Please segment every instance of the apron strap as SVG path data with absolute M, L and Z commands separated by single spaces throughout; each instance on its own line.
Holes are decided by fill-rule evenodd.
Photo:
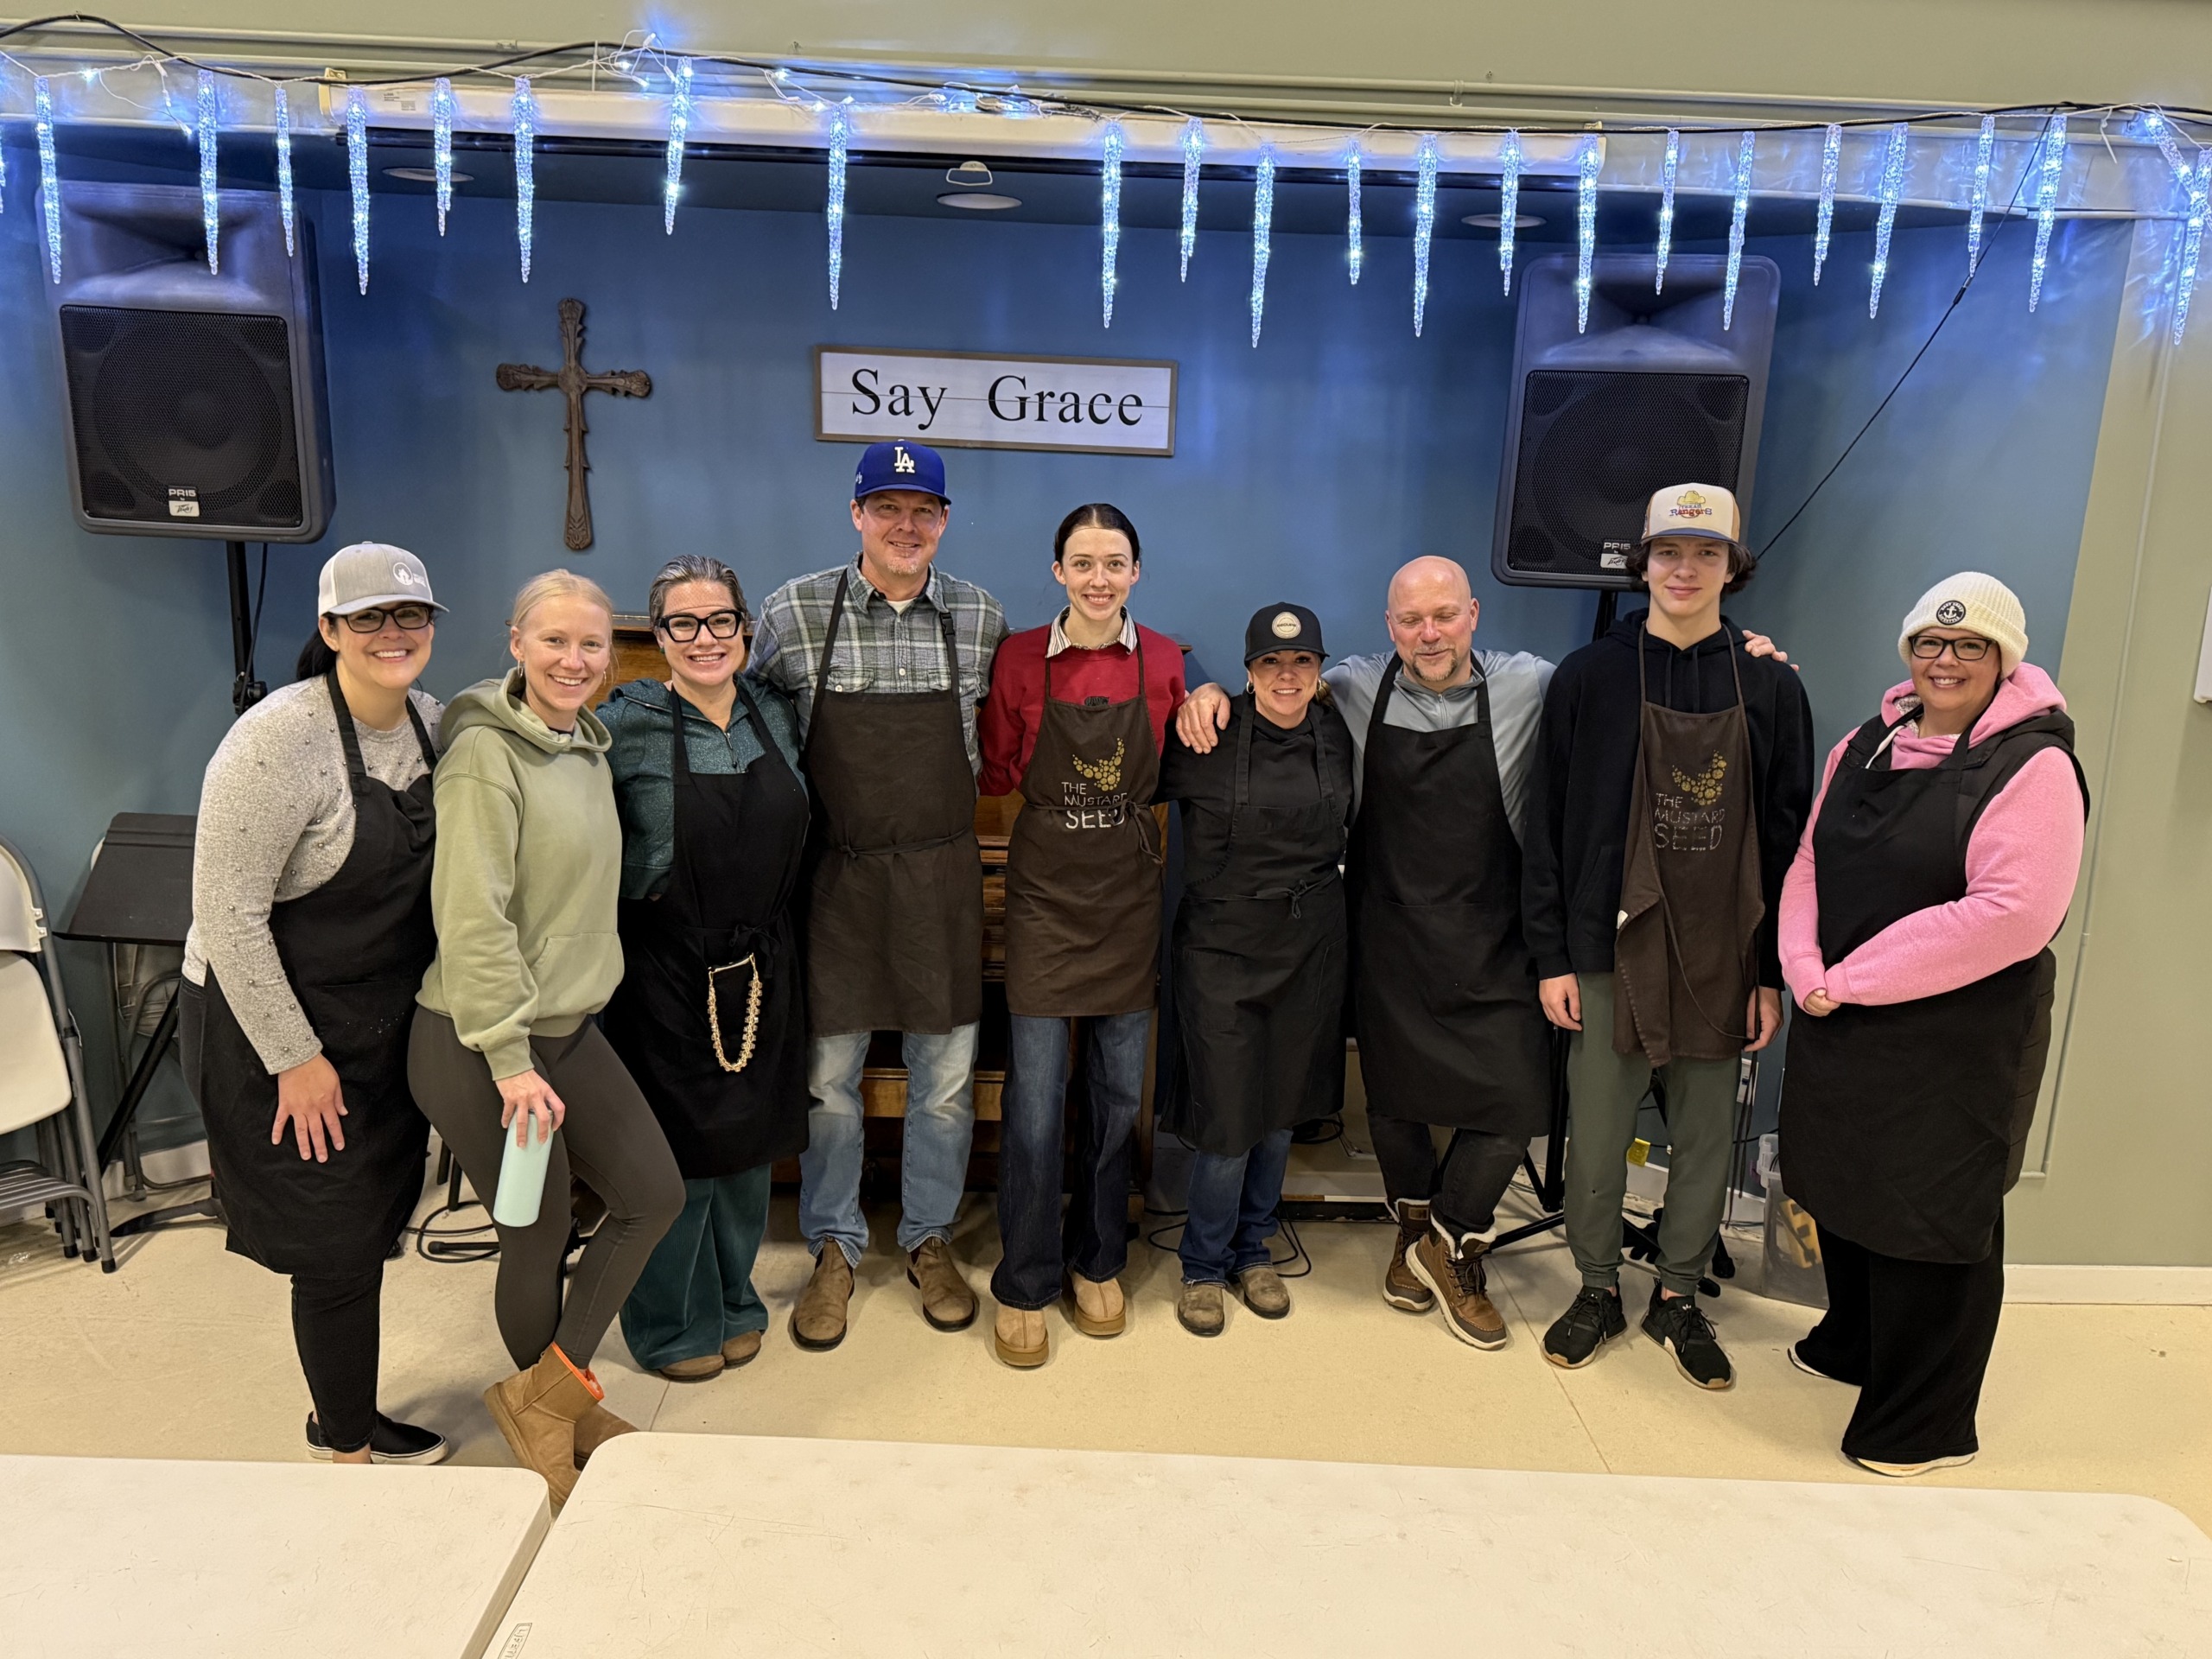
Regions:
M 835 594 L 829 623 L 819 657 L 812 701 L 818 705 L 824 692 L 835 645 L 844 611 L 850 571 L 849 568 L 841 571 Z
M 350 793 L 358 799 L 365 792 L 366 775 L 350 709 L 340 687 L 334 664 L 326 671 L 324 678 L 331 702 L 347 771 Z
M 1148 701 L 1148 687 L 1145 672 L 1142 638 L 1142 629 L 1135 629 L 1136 639 L 1135 654 L 1137 673 L 1137 699 Z M 1048 637 L 1044 663 L 1044 699 L 1048 705 L 1052 701 L 1052 676 L 1053 658 Z

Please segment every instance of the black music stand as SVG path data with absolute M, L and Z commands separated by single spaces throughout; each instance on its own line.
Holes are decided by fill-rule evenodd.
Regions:
M 191 923 L 193 853 L 196 819 L 191 815 L 120 813 L 113 818 L 73 912 L 58 937 L 112 947 L 125 944 L 182 947 Z M 152 1036 L 132 1068 L 114 1113 L 99 1142 L 95 1180 L 115 1161 L 161 1062 L 177 1039 L 180 994 L 173 995 Z M 153 1211 L 113 1225 L 111 1234 L 118 1239 L 181 1220 L 222 1217 L 213 1193 L 204 1200 Z

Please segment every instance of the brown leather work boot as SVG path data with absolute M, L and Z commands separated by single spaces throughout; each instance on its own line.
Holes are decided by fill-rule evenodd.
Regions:
M 1383 1284 L 1383 1297 L 1389 1305 L 1402 1311 L 1425 1313 L 1434 1306 L 1434 1293 L 1416 1276 L 1406 1261 L 1412 1249 L 1431 1230 L 1428 1203 L 1402 1200 L 1395 1205 L 1396 1234 Z
M 1292 1306 L 1289 1291 L 1274 1268 L 1262 1264 L 1246 1268 L 1236 1277 L 1236 1285 L 1250 1311 L 1262 1318 L 1277 1320 L 1287 1316 Z
M 578 1422 L 604 1394 L 588 1370 L 575 1368 L 556 1344 L 550 1345 L 534 1364 L 487 1389 L 483 1398 L 518 1463 L 544 1478 L 555 1508 L 565 1503 L 576 1482 L 575 1429 Z
M 791 1333 L 794 1344 L 804 1350 L 820 1351 L 832 1349 L 843 1340 L 848 1326 L 848 1307 L 854 1287 L 853 1268 L 834 1241 L 824 1241 L 810 1278 L 791 1315 Z
M 933 1328 L 947 1332 L 963 1331 L 974 1322 L 978 1310 L 976 1296 L 963 1278 L 946 1238 L 933 1236 L 910 1254 L 909 1281 L 918 1288 L 924 1317 Z
M 1177 1310 L 1179 1322 L 1193 1335 L 1212 1338 L 1220 1334 L 1225 1324 L 1224 1287 L 1218 1282 L 1185 1282 L 1179 1288 Z
M 594 1402 L 576 1424 L 574 1434 L 574 1464 L 578 1471 L 585 1468 L 591 1455 L 607 1440 L 620 1435 L 639 1432 L 636 1427 L 609 1410 L 601 1403 Z
M 1002 1306 L 999 1308 L 995 1325 L 994 1348 L 998 1359 L 1015 1370 L 1042 1367 L 1049 1359 L 1049 1335 L 1043 1312 Z
M 1461 1240 L 1456 1250 L 1446 1236 L 1433 1226 L 1405 1257 L 1414 1274 L 1434 1293 L 1449 1328 L 1462 1341 L 1483 1349 L 1501 1349 L 1510 1340 L 1507 1323 L 1487 1295 L 1484 1259 L 1489 1246 L 1471 1236 Z
M 1071 1322 L 1084 1335 L 1103 1338 L 1122 1335 L 1127 1325 L 1126 1300 L 1117 1279 L 1098 1281 L 1071 1274 L 1066 1310 Z

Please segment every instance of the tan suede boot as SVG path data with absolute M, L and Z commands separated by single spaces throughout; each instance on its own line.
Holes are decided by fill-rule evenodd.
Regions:
M 578 1477 L 575 1459 L 576 1424 L 604 1394 L 588 1370 L 577 1368 L 552 1344 L 529 1370 L 518 1372 L 486 1391 L 484 1400 L 519 1464 L 545 1478 L 556 1509 L 566 1503 Z
M 948 1240 L 933 1236 L 910 1254 L 909 1281 L 917 1287 L 925 1319 L 934 1328 L 944 1332 L 960 1332 L 973 1323 L 978 1310 L 977 1299 L 961 1272 Z
M 636 1427 L 607 1409 L 602 1403 L 594 1402 L 576 1424 L 574 1437 L 574 1465 L 579 1471 L 584 1470 L 591 1455 L 605 1442 L 618 1436 L 639 1432 Z
M 805 1350 L 823 1351 L 834 1348 L 845 1338 L 848 1323 L 848 1308 L 854 1287 L 854 1271 L 837 1244 L 824 1240 L 813 1272 L 797 1304 L 791 1320 L 791 1334 L 795 1345 Z
M 1049 1358 L 1049 1336 L 1043 1312 L 1000 1306 L 993 1332 L 995 1353 L 1005 1363 L 1014 1369 L 1033 1369 L 1044 1365 Z
M 1081 1333 L 1096 1338 L 1110 1338 L 1122 1334 L 1127 1324 L 1126 1301 L 1117 1279 L 1096 1281 L 1071 1273 L 1067 1313 L 1071 1322 Z

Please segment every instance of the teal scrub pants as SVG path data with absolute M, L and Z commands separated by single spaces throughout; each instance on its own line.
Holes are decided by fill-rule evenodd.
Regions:
M 752 1283 L 753 1268 L 765 1233 L 771 1187 L 771 1166 L 765 1165 L 730 1176 L 684 1181 L 686 1200 L 681 1213 L 662 1237 L 620 1313 L 623 1335 L 638 1364 L 651 1370 L 718 1352 L 725 1341 L 743 1333 L 766 1331 L 768 1315 Z

